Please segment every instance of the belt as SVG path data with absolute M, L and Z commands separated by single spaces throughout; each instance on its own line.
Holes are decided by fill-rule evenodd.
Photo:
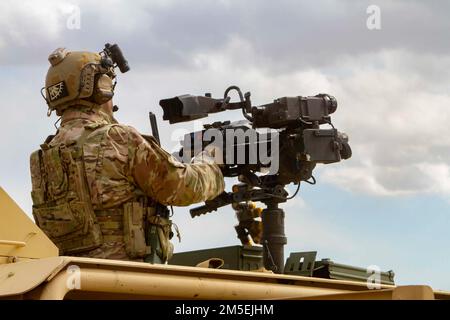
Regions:
M 115 208 L 111 209 L 94 210 L 103 236 L 104 242 L 124 242 L 124 234 L 123 227 L 124 229 L 123 218 L 124 212 L 123 208 Z M 161 218 L 163 222 L 166 219 L 170 219 L 169 210 L 163 205 L 158 204 L 154 207 L 147 207 L 146 213 L 147 215 L 147 221 L 155 223 L 154 219 Z
M 123 221 L 123 208 L 117 208 L 115 209 L 99 210 L 95 210 L 96 217 L 102 233 L 104 242 L 124 242 Z

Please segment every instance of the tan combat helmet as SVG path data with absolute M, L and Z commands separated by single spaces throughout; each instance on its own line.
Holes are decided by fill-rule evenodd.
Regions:
M 68 51 L 64 48 L 59 48 L 50 54 L 48 59 L 51 65 L 46 76 L 45 91 L 45 97 L 49 110 L 49 115 L 54 109 L 59 114 L 67 108 L 74 105 L 79 105 L 92 106 L 102 104 L 108 101 L 113 97 L 115 83 L 112 83 L 116 76 L 114 69 L 117 65 L 123 73 L 129 70 L 128 64 L 117 45 L 112 45 L 106 44 L 103 52 L 97 53 L 77 51 Z

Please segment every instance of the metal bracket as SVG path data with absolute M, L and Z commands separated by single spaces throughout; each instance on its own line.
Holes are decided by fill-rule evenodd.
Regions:
M 297 275 L 304 276 L 312 277 L 317 253 L 315 250 L 311 252 L 301 252 L 291 253 L 285 264 L 284 273 L 287 274 Z

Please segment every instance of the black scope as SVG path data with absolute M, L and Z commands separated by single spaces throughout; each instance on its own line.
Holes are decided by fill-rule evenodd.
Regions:
M 333 96 L 326 94 L 317 94 L 319 95 L 311 96 L 283 97 L 277 99 L 272 103 L 252 108 L 253 126 L 259 128 L 263 127 L 276 128 L 280 128 L 298 124 L 298 121 L 303 121 L 304 123 L 313 124 L 315 123 L 320 124 L 329 123 L 331 120 L 329 116 L 337 110 L 337 101 Z

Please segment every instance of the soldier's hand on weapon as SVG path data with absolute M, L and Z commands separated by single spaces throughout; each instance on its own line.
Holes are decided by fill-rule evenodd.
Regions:
M 223 167 L 224 166 L 223 151 L 222 149 L 212 144 L 209 144 L 204 150 L 208 155 L 209 156 L 214 159 L 214 161 L 219 167 Z
M 220 167 L 221 168 L 225 167 L 224 166 L 223 153 L 222 149 L 221 149 L 216 146 L 212 144 L 210 144 L 201 152 L 192 159 L 193 164 L 194 163 L 199 161 L 203 162 L 207 162 L 214 163 Z

